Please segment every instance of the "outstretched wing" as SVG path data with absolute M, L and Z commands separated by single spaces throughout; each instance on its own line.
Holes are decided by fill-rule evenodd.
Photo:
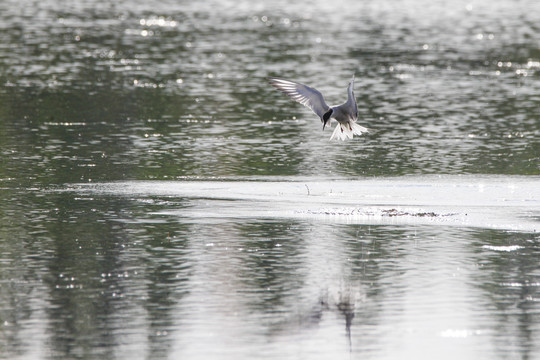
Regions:
M 323 120 L 324 115 L 330 110 L 330 108 L 325 101 L 322 94 L 317 90 L 306 85 L 299 83 L 287 80 L 276 78 L 269 78 L 269 83 L 273 86 L 301 104 L 309 108 Z
M 356 120 L 358 115 L 358 110 L 356 100 L 353 89 L 354 87 L 354 82 L 355 78 L 354 73 L 352 79 L 350 82 L 347 89 L 348 93 L 348 99 L 346 103 L 344 104 L 348 109 L 354 116 Z

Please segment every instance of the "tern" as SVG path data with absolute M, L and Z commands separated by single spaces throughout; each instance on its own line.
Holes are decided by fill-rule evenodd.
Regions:
M 352 139 L 354 135 L 360 135 L 368 132 L 368 129 L 356 123 L 358 115 L 357 103 L 353 92 L 354 82 L 354 74 L 347 88 L 348 98 L 346 102 L 340 105 L 334 106 L 327 105 L 322 94 L 316 89 L 300 83 L 288 80 L 273 77 L 269 78 L 269 84 L 287 95 L 299 103 L 311 109 L 315 114 L 319 116 L 323 125 L 323 130 L 328 124 L 329 128 L 331 119 L 335 119 L 338 124 L 329 140 L 338 139 L 344 140 L 347 139 Z

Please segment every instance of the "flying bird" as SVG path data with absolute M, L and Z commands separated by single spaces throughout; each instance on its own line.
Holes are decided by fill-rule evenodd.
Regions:
M 319 116 L 323 125 L 323 130 L 328 124 L 329 128 L 331 119 L 335 119 L 338 124 L 329 140 L 338 139 L 344 140 L 347 139 L 352 139 L 354 135 L 360 135 L 368 132 L 368 129 L 357 124 L 358 112 L 356 100 L 353 92 L 354 82 L 354 74 L 347 88 L 348 98 L 346 102 L 340 105 L 334 106 L 327 105 L 322 94 L 318 90 L 303 84 L 288 80 L 273 77 L 269 78 L 269 83 L 276 88 L 301 104 L 311 109 L 315 114 Z

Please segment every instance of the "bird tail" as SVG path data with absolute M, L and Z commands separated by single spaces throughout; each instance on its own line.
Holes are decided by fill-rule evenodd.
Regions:
M 340 140 L 352 139 L 354 135 L 361 135 L 368 132 L 368 129 L 364 127 L 359 125 L 355 122 L 350 122 L 345 124 L 339 123 L 336 127 L 330 139 L 331 140 L 335 139 Z

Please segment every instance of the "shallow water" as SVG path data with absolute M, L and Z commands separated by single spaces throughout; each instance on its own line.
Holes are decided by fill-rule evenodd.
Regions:
M 534 232 L 538 230 L 540 209 L 538 179 L 527 177 L 462 176 L 425 176 L 421 177 L 381 178 L 374 180 L 332 180 L 322 181 L 314 179 L 288 177 L 281 181 L 275 177 L 252 179 L 248 181 L 207 180 L 203 181 L 139 181 L 86 184 L 74 184 L 71 188 L 57 190 L 78 193 L 92 199 L 95 194 L 104 195 L 154 197 L 185 198 L 185 206 L 160 211 L 155 214 L 180 217 L 187 221 L 220 221 L 224 219 L 305 218 L 334 222 L 354 223 L 367 225 L 396 224 L 427 224 L 466 227 L 476 227 Z
M 106 358 L 326 358 L 330 357 L 407 358 L 494 358 L 535 357 L 540 349 L 537 339 L 540 279 L 538 270 L 540 195 L 537 184 L 526 177 L 413 178 L 360 181 L 267 180 L 235 181 L 138 181 L 75 185 L 47 190 L 28 190 L 32 208 L 14 209 L 3 220 L 2 264 L 3 346 L 10 358 L 72 358 L 102 356 Z M 452 185 L 453 196 L 441 195 Z
M 540 357 L 540 268 L 538 264 L 540 211 L 540 3 L 536 1 L 314 1 L 306 2 L 200 1 L 46 1 L 5 0 L 0 3 L 0 355 L 5 359 L 143 358 L 154 359 L 349 358 L 452 358 L 499 359 Z M 332 104 L 345 100 L 346 85 L 354 72 L 361 125 L 371 128 L 371 134 L 346 142 L 328 142 L 331 133 L 306 109 L 269 87 L 267 76 L 281 76 L 316 86 Z

